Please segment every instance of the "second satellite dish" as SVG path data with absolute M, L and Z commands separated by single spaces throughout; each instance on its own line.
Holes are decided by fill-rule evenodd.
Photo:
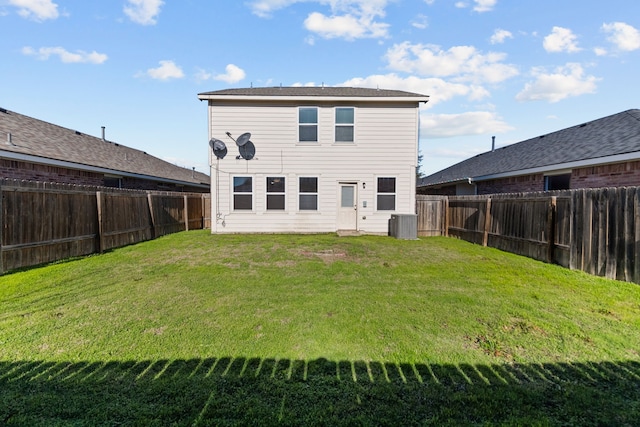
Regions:
M 219 159 L 223 159 L 226 155 L 228 150 L 227 149 L 226 144 L 222 141 L 215 138 L 212 138 L 209 143 L 211 147 L 213 150 L 214 155 Z
M 254 158 L 256 150 L 254 144 L 250 141 L 249 140 L 239 147 L 239 152 L 242 158 L 246 160 L 250 160 Z
M 241 147 L 250 142 L 251 134 L 252 133 L 246 132 L 248 133 L 244 133 L 239 136 L 236 141 L 236 144 Z

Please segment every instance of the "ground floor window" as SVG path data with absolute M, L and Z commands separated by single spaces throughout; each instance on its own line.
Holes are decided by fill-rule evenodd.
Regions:
M 285 210 L 285 177 L 267 177 L 266 180 L 267 202 L 266 204 L 267 210 Z
M 253 208 L 252 199 L 253 201 L 253 192 L 252 177 L 244 177 L 241 176 L 233 178 L 233 210 L 252 210 Z
M 318 177 L 299 177 L 299 210 L 318 210 Z
M 396 192 L 396 177 L 379 177 L 377 180 L 377 210 L 395 210 Z
M 566 174 L 554 175 L 549 175 L 544 177 L 545 184 L 545 191 L 561 190 L 570 189 L 571 172 Z

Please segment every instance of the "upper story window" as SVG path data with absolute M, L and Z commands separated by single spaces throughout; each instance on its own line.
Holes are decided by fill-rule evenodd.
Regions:
M 318 107 L 299 107 L 299 142 L 318 142 Z
M 266 177 L 266 189 L 267 195 L 266 206 L 267 210 L 285 210 L 285 177 Z
M 339 107 L 335 109 L 335 142 L 354 142 L 354 107 Z
M 395 210 L 396 192 L 396 178 L 392 177 L 381 177 L 377 179 L 377 210 Z
M 252 181 L 252 177 L 233 177 L 233 206 L 234 210 L 253 210 L 252 202 L 253 188 Z

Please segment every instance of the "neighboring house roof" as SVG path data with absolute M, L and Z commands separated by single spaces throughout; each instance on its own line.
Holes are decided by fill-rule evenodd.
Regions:
M 599 164 L 619 162 L 631 159 L 640 159 L 640 110 L 632 109 L 626 111 L 503 147 L 473 157 L 421 179 L 417 187 L 437 185 L 473 180 L 478 181 L 497 178 L 589 166 Z
M 0 157 L 53 165 L 102 173 L 133 177 L 182 185 L 192 185 L 209 188 L 209 176 L 205 174 L 177 166 L 136 149 L 131 148 L 26 116 L 15 112 L 0 108 L 0 134 L 4 140 L 0 139 Z
M 200 100 L 214 100 L 233 99 L 237 100 L 261 98 L 266 100 L 273 99 L 292 98 L 302 100 L 333 100 L 349 98 L 351 100 L 355 100 L 368 101 L 384 99 L 388 101 L 398 101 L 427 102 L 429 96 L 410 92 L 395 90 L 363 88 L 345 87 L 322 87 L 265 87 L 228 89 L 201 93 L 197 95 Z

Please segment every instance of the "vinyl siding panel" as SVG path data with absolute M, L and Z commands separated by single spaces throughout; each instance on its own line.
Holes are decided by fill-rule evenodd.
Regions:
M 375 103 L 353 104 L 347 102 L 338 104 L 312 105 L 318 107 L 318 142 L 298 142 L 298 105 L 281 103 L 214 105 L 209 106 L 209 136 L 224 141 L 228 148 L 228 156 L 219 161 L 210 152 L 212 188 L 212 212 L 219 213 L 212 223 L 212 233 L 272 232 L 332 232 L 337 230 L 337 208 L 339 201 L 339 182 L 357 183 L 357 229 L 363 233 L 386 234 L 391 213 L 415 213 L 415 168 L 417 163 L 418 121 L 417 105 Z M 233 211 L 233 176 L 251 176 L 253 180 L 253 211 Z M 337 105 L 354 107 L 354 143 L 335 142 L 335 109 Z M 396 177 L 396 211 L 376 211 L 376 185 L 378 177 Z M 298 205 L 298 178 L 303 177 L 318 177 L 318 211 L 300 211 Z M 285 177 L 285 211 L 270 211 L 266 209 L 266 177 Z M 236 158 L 238 150 L 234 142 L 225 135 L 229 131 L 235 139 L 244 132 L 250 132 L 256 149 L 255 158 L 249 161 Z

